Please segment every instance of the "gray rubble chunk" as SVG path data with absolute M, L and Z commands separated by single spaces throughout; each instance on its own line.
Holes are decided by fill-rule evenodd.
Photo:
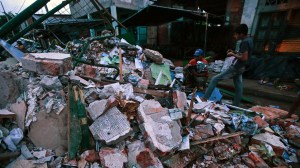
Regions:
M 62 89 L 62 85 L 59 79 L 57 78 L 59 77 L 53 77 L 43 76 L 40 82 L 40 84 L 44 89 L 49 90 L 60 90 Z
M 96 120 L 103 112 L 105 108 L 105 106 L 107 102 L 107 100 L 98 100 L 100 101 L 95 101 L 89 104 L 88 108 L 87 109 L 88 112 L 90 116 L 93 120 Z
M 115 144 L 127 137 L 131 132 L 132 128 L 131 130 L 130 124 L 127 119 L 125 115 L 120 112 L 116 107 L 114 107 L 94 121 L 94 122 L 89 128 L 95 140 L 106 141 L 104 142 L 108 145 Z
M 147 139 L 150 143 L 152 151 L 157 149 L 161 151 L 162 152 L 170 152 L 170 151 L 179 147 L 182 141 L 181 133 L 181 129 L 178 123 L 172 120 L 169 115 L 168 113 L 168 109 L 166 108 L 162 108 L 160 104 L 156 101 L 152 100 L 146 100 L 142 103 L 141 103 L 139 108 L 138 109 L 138 114 L 140 119 L 142 123 L 141 124 L 142 130 L 144 130 L 148 136 Z

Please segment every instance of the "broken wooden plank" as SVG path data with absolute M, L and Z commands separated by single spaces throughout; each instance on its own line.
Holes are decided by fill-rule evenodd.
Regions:
M 197 89 L 197 87 L 195 87 L 192 94 L 192 98 L 190 103 L 190 107 L 189 107 L 186 121 L 186 125 L 188 125 L 191 119 L 191 115 L 193 107 L 194 102 L 195 100 L 195 96 Z
M 214 141 L 225 139 L 234 137 L 239 136 L 244 134 L 244 132 L 240 132 L 242 131 L 238 132 L 237 132 L 222 136 L 217 136 L 210 138 L 198 141 L 192 142 L 191 145 L 192 146 L 201 144 Z

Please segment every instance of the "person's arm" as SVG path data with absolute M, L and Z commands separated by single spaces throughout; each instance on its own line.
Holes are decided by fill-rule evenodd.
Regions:
M 227 55 L 229 56 L 233 56 L 237 58 L 239 60 L 243 61 L 247 61 L 248 59 L 248 51 L 244 51 L 246 52 L 240 53 L 228 52 Z

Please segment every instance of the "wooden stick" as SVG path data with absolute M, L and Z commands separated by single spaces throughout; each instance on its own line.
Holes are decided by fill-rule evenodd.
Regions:
M 222 136 L 218 136 L 202 140 L 193 142 L 192 141 L 191 146 L 197 145 L 213 141 L 217 141 L 218 140 L 230 138 L 242 135 L 245 133 L 243 132 L 239 131 L 241 132 L 237 132 Z
M 119 81 L 123 81 L 122 76 L 122 50 L 120 46 L 119 48 L 119 70 L 120 74 L 119 72 L 120 77 Z

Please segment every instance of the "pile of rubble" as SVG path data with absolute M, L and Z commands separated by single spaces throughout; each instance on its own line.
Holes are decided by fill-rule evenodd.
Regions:
M 0 159 L 3 166 L 14 167 L 96 167 L 196 167 L 287 167 L 298 162 L 300 138 L 300 125 L 293 119 L 279 119 L 287 115 L 287 112 L 276 108 L 256 106 L 249 109 L 238 108 L 230 105 L 211 102 L 201 102 L 195 91 L 184 92 L 180 87 L 175 87 L 176 76 L 182 77 L 182 68 L 176 67 L 156 51 L 133 46 L 124 41 L 114 37 L 99 41 L 94 41 L 88 45 L 88 51 L 79 58 L 95 65 L 77 64 L 72 71 L 72 57 L 65 53 L 32 53 L 23 58 L 22 64 L 9 71 L 14 73 L 26 82 L 26 87 L 15 103 L 8 104 L 0 110 L 0 134 L 1 150 Z M 66 50 L 75 55 L 79 53 L 84 45 L 76 43 L 69 43 Z M 100 64 L 119 66 L 119 75 L 112 67 L 96 66 Z M 110 80 L 117 74 L 117 80 Z

